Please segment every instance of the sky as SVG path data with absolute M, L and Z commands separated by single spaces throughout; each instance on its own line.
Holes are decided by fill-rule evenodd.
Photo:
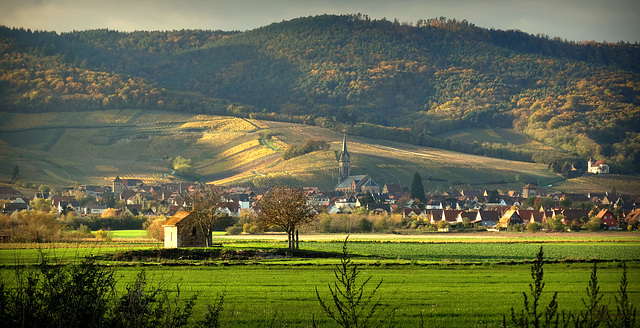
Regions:
M 465 19 L 476 26 L 503 30 L 516 29 L 532 34 L 542 34 L 572 41 L 640 42 L 640 0 L 318 0 L 103 0 L 0 0 L 0 25 L 36 30 L 63 32 L 103 28 L 121 31 L 199 29 L 232 31 L 237 30 L 244 31 L 295 18 L 325 14 L 352 14 L 361 13 L 373 19 L 397 19 L 401 22 L 414 23 L 420 19 L 443 17 L 460 20 Z

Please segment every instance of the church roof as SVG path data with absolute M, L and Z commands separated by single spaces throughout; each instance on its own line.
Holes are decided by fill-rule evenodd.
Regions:
M 336 189 L 350 188 L 353 181 L 356 185 L 361 181 L 367 177 L 367 175 L 357 175 L 355 176 L 350 176 L 346 178 L 338 184 L 335 188 Z

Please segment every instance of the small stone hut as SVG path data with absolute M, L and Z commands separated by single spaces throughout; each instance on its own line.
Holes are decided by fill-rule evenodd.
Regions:
M 206 245 L 206 241 L 204 235 L 197 226 L 194 214 L 191 212 L 181 210 L 166 221 L 163 225 L 165 238 L 164 239 L 164 247 L 167 248 L 192 247 L 201 247 Z

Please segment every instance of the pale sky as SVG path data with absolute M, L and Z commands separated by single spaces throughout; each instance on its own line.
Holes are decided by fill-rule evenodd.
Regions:
M 531 34 L 544 34 L 574 41 L 589 40 L 615 42 L 619 41 L 640 42 L 640 0 L 405 0 L 154 0 L 0 0 L 0 25 L 29 29 L 62 32 L 103 28 L 122 31 L 145 30 L 174 30 L 185 29 L 238 30 L 244 31 L 295 18 L 325 14 L 352 14 L 361 13 L 373 19 L 385 18 L 414 23 L 418 20 L 444 16 L 451 19 L 466 20 L 480 27 L 502 29 L 518 29 Z

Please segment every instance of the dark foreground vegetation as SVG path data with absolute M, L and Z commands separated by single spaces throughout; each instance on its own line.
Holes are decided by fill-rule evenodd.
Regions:
M 209 305 L 204 319 L 196 322 L 190 321 L 198 294 L 187 298 L 181 297 L 180 287 L 149 286 L 145 271 L 141 270 L 133 281 L 122 290 L 116 289 L 117 277 L 115 269 L 97 265 L 88 258 L 77 264 L 62 265 L 50 262 L 44 255 L 39 264 L 32 268 L 15 268 L 13 279 L 4 276 L 0 282 L 0 319 L 4 327 L 181 327 L 187 325 L 201 327 L 218 327 L 218 317 L 223 305 L 224 295 L 220 295 L 214 304 Z
M 6 327 L 178 327 L 182 326 L 219 327 L 224 322 L 231 326 L 280 326 L 278 317 L 266 318 L 247 313 L 238 316 L 238 303 L 225 292 L 209 287 L 207 293 L 216 295 L 203 295 L 199 292 L 183 294 L 184 286 L 167 282 L 156 286 L 149 285 L 145 269 L 135 269 L 136 273 L 124 287 L 115 268 L 102 265 L 89 258 L 70 264 L 55 263 L 42 256 L 39 264 L 31 267 L 14 266 L 12 275 L 4 274 L 0 282 L 0 319 Z M 570 310 L 559 310 L 563 305 L 556 293 L 545 290 L 543 250 L 541 246 L 530 270 L 532 281 L 522 294 L 522 307 L 511 302 L 511 310 L 503 313 L 493 313 L 492 316 L 502 316 L 502 327 L 638 327 L 637 309 L 630 297 L 636 292 L 628 289 L 627 265 L 623 262 L 619 288 L 611 298 L 605 299 L 601 292 L 595 262 L 581 305 L 571 304 Z M 342 327 L 392 327 L 401 324 L 401 303 L 394 301 L 395 296 L 378 292 L 389 282 L 368 273 L 368 269 L 352 260 L 345 239 L 339 261 L 333 272 L 333 280 L 325 286 L 314 280 L 317 311 L 305 310 L 326 315 L 315 317 L 307 325 L 336 325 Z M 426 315 L 422 312 L 411 314 L 419 319 L 416 326 L 434 326 L 442 323 L 439 318 Z M 196 314 L 194 310 L 201 297 L 210 303 L 200 306 L 204 313 Z M 467 320 L 463 327 L 481 324 Z M 240 321 L 221 320 L 228 315 Z M 170 257 L 178 251 L 162 253 Z M 260 285 L 266 284 L 263 276 Z M 256 275 L 248 269 L 248 275 Z M 246 280 L 245 284 L 254 284 Z

